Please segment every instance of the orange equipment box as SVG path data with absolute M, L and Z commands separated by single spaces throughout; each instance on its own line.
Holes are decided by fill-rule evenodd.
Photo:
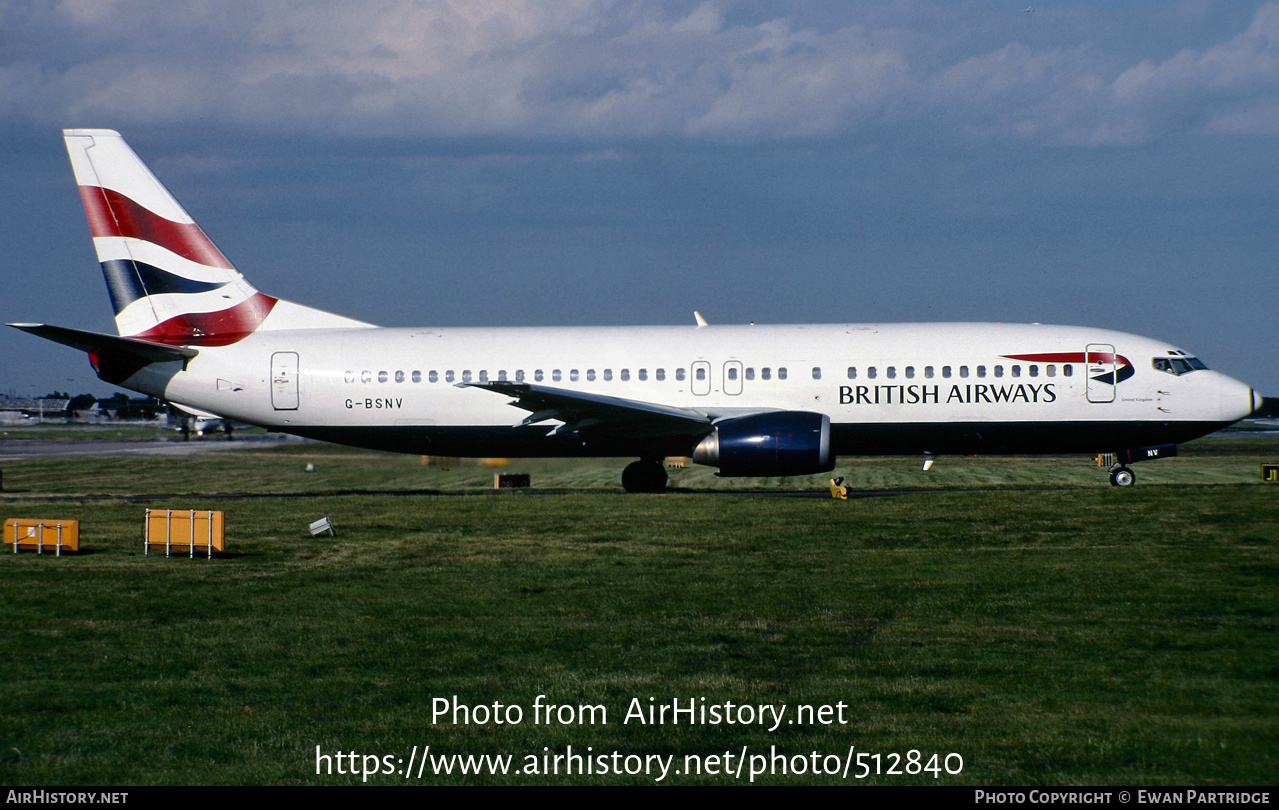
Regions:
M 79 520 L 24 518 L 11 518 L 4 521 L 3 530 L 4 544 L 13 545 L 15 554 L 21 549 L 35 550 L 39 553 L 49 550 L 59 555 L 64 551 L 79 552 Z
M 198 550 L 208 553 L 224 551 L 224 515 L 223 511 L 162 509 L 148 509 L 146 510 L 145 545 L 147 555 L 152 547 L 165 547 L 167 557 L 175 550 L 189 551 L 192 557 Z

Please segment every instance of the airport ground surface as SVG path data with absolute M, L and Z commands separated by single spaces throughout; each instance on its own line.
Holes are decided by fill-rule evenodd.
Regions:
M 374 775 L 371 783 L 652 783 L 654 775 L 530 775 L 528 756 L 576 752 L 685 757 L 875 753 L 886 770 L 892 753 L 960 754 L 962 772 L 883 774 L 859 781 L 882 784 L 1272 784 L 1279 767 L 1279 486 L 1260 483 L 1259 464 L 1279 461 L 1279 441 L 1251 438 L 1210 439 L 1186 445 L 1178 458 L 1136 466 L 1138 486 L 1120 491 L 1087 459 L 943 458 L 925 475 L 914 458 L 842 459 L 838 471 L 857 494 L 901 496 L 830 500 L 825 477 L 726 481 L 701 468 L 673 471 L 670 495 L 623 496 L 617 480 L 626 460 L 513 462 L 506 468 L 422 465 L 421 460 L 298 442 L 191 442 L 220 450 L 186 456 L 52 455 L 4 460 L 0 517 L 77 517 L 86 552 L 61 559 L 27 553 L 0 557 L 5 685 L 0 691 L 0 781 L 6 784 L 345 783 L 362 778 L 316 772 L 316 750 L 409 759 L 429 744 L 433 754 L 511 755 L 520 775 Z M 209 560 L 142 555 L 142 506 L 225 509 L 229 552 Z M 846 722 L 779 725 L 623 722 L 633 699 L 774 707 L 839 706 Z M 455 723 L 432 717 L 433 699 L 455 696 L 465 705 L 520 705 L 520 724 Z M 538 694 L 557 704 L 604 706 L 608 722 L 534 723 Z M 530 472 L 531 492 L 492 492 L 495 472 Z M 810 772 L 757 776 L 769 783 L 859 782 Z M 737 776 L 670 772 L 664 783 L 732 783 Z M 307 523 L 331 515 L 339 535 L 312 539 Z

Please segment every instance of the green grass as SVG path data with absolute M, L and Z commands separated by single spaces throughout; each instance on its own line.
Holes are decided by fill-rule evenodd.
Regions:
M 463 464 L 447 473 L 404 458 L 308 445 L 175 459 L 7 461 L 0 516 L 78 517 L 87 553 L 60 559 L 27 554 L 0 557 L 5 629 L 0 635 L 0 782 L 8 784 L 345 783 L 352 777 L 315 774 L 315 749 L 408 757 L 415 744 L 443 753 L 524 755 L 565 750 L 649 754 L 769 753 L 922 752 L 963 755 L 961 775 L 872 777 L 871 783 L 1010 784 L 1272 784 L 1279 764 L 1279 488 L 1253 483 L 1271 444 L 1216 440 L 1191 446 L 1177 459 L 1137 467 L 1141 485 L 1117 491 L 1085 460 L 942 459 L 926 477 L 913 459 L 848 460 L 851 485 L 926 488 L 923 492 L 837 502 L 824 497 L 772 497 L 782 482 L 718 480 L 699 470 L 677 471 L 677 492 L 660 496 L 615 495 L 621 462 L 537 462 L 534 485 L 572 491 L 543 495 L 489 492 L 493 470 Z M 309 492 L 301 497 L 161 498 L 148 504 L 226 509 L 230 552 L 211 561 L 141 555 L 142 505 L 100 494 L 217 492 L 242 495 Z M 846 704 L 847 724 L 805 726 L 641 725 L 620 722 L 632 697 L 757 704 Z M 469 704 L 515 703 L 526 711 L 519 726 L 432 723 L 432 698 L 454 696 Z M 540 693 L 561 704 L 605 705 L 608 725 L 534 725 L 531 704 Z M 651 783 L 651 777 L 453 776 L 421 782 Z M 311 539 L 305 525 L 324 513 L 333 516 L 339 537 Z M 764 776 L 764 783 L 841 782 L 836 776 Z M 731 776 L 670 776 L 668 783 L 733 783 Z M 702 485 L 759 488 L 761 493 L 701 489 Z M 47 493 L 67 494 L 54 505 L 34 500 Z M 824 488 L 823 476 L 790 489 Z M 409 495 L 415 488 L 460 495 Z
M 122 457 L 71 460 L 51 458 L 4 462 L 3 492 L 0 501 L 23 495 L 140 495 L 331 494 L 347 492 L 467 492 L 491 489 L 497 472 L 529 472 L 535 489 L 563 491 L 620 491 L 621 471 L 631 459 L 566 460 L 554 459 L 511 459 L 508 468 L 489 468 L 469 459 L 447 468 L 426 465 L 419 456 L 369 452 L 312 442 L 251 442 L 238 449 L 225 449 L 225 439 L 207 439 L 220 449 L 181 461 Z M 678 491 L 734 490 L 787 492 L 825 490 L 831 475 L 841 475 L 853 490 L 1039 487 L 1106 487 L 1107 474 L 1086 457 L 989 457 L 940 457 L 931 472 L 922 472 L 921 459 L 894 457 L 842 457 L 835 473 L 807 476 L 767 478 L 718 478 L 714 469 L 697 465 L 669 470 L 671 487 Z M 1134 466 L 1140 485 L 1260 485 L 1259 464 L 1279 462 L 1279 442 L 1266 439 L 1204 439 L 1182 447 L 1179 457 Z

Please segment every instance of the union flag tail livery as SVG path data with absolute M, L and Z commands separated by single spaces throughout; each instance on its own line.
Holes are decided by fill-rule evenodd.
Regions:
M 666 487 L 665 456 L 685 456 L 731 477 L 825 474 L 841 455 L 923 455 L 927 471 L 938 454 L 1113 454 L 1112 484 L 1128 487 L 1135 479 L 1127 464 L 1175 455 L 1176 446 L 1245 417 L 1262 407 L 1262 399 L 1245 384 L 1207 368 L 1197 357 L 1161 340 L 1095 327 L 976 323 L 709 326 L 703 317 L 685 327 L 515 328 L 380 328 L 260 293 L 235 269 L 115 131 L 67 130 L 64 135 L 115 314 L 118 336 L 32 322 L 11 326 L 86 352 L 102 380 L 161 398 L 190 412 L 351 445 L 415 454 L 530 457 L 625 456 L 637 458 L 621 476 L 627 491 L 660 491 Z
M 211 347 L 231 345 L 260 329 L 354 326 L 360 323 L 284 302 L 256 290 L 233 266 L 116 132 L 109 130 L 65 130 L 64 137 L 95 246 L 115 312 L 118 334 L 162 344 Z

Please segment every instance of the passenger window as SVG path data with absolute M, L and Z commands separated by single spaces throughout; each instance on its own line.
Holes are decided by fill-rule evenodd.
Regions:
M 378 383 L 384 383 L 388 381 L 388 371 L 378 371 Z
M 847 372 L 847 378 L 851 380 L 857 378 L 857 372 L 855 367 L 848 367 Z
M 472 372 L 469 370 L 463 370 L 462 375 L 462 383 L 470 383 L 472 380 Z
M 664 368 L 658 368 L 655 373 L 655 377 L 657 381 L 665 381 L 666 375 Z
M 586 377 L 587 381 L 595 381 L 596 377 L 596 373 L 594 369 L 588 369 L 586 373 Z
M 905 375 L 907 379 L 915 379 L 915 369 L 912 365 L 905 368 Z
M 873 366 L 867 368 L 867 379 L 877 379 L 877 368 Z
M 559 369 L 554 369 L 552 373 L 552 379 L 554 382 L 558 382 L 562 381 L 562 371 Z
M 787 380 L 787 369 L 784 367 L 779 367 L 777 372 L 777 376 L 778 380 Z
M 1070 364 L 1064 364 L 1062 370 L 1063 376 L 1068 377 L 1073 376 L 1073 366 Z
M 641 368 L 638 372 L 638 379 L 641 381 L 647 381 L 648 377 L 647 369 Z
M 820 367 L 813 367 L 812 372 L 812 378 L 815 380 L 821 380 L 821 371 Z
M 455 373 L 452 369 L 445 372 L 445 378 L 447 383 L 455 383 Z
M 895 379 L 897 375 L 895 366 L 891 366 L 887 368 L 887 378 L 891 379 Z
M 347 383 L 351 383 L 355 381 L 355 373 L 352 371 L 347 371 L 344 375 L 344 381 Z
M 403 383 L 405 380 L 405 376 L 403 370 L 397 370 L 394 374 L 394 378 L 396 383 Z
M 579 381 L 579 370 L 575 369 L 571 369 L 569 374 L 570 378 L 570 381 L 575 382 Z
M 414 370 L 411 375 L 411 379 L 413 383 L 421 383 L 422 379 L 422 375 L 420 370 Z
M 947 379 L 951 378 L 952 374 L 952 367 L 948 366 L 942 366 L 942 377 Z
M 620 373 L 620 377 L 621 381 L 630 381 L 630 374 L 629 369 L 622 369 Z
M 761 380 L 771 380 L 771 368 L 767 367 L 761 368 Z
M 698 367 L 695 372 L 696 380 L 701 381 L 706 381 L 706 369 L 703 367 Z
M 534 382 L 542 382 L 544 379 L 544 373 L 542 369 L 536 369 L 534 372 Z
M 755 380 L 755 370 L 752 366 L 745 369 L 745 376 L 746 380 Z
M 736 381 L 738 378 L 738 369 L 734 366 L 730 366 L 728 370 L 727 376 L 729 380 Z
M 525 379 L 525 371 L 521 369 L 516 371 L 515 376 L 515 381 L 518 383 L 523 383 Z
M 685 368 L 681 367 L 676 370 L 675 377 L 677 381 L 684 381 L 686 378 L 686 373 Z
M 979 378 L 985 378 L 987 373 L 986 367 L 983 365 L 979 365 L 976 369 L 976 376 Z
M 605 369 L 603 372 L 603 379 L 606 381 L 612 381 L 613 373 L 611 369 Z
M 1029 376 L 1034 378 L 1039 376 L 1039 367 L 1035 364 L 1029 365 Z
M 969 368 L 965 365 L 966 366 L 961 366 L 959 371 L 961 378 L 968 378 L 969 374 Z
M 1046 376 L 1051 377 L 1056 377 L 1056 366 L 1052 364 L 1046 365 Z
M 479 373 L 479 381 L 485 383 L 489 382 L 489 378 L 487 370 L 481 370 Z
M 1016 365 L 1011 367 L 1011 377 L 1017 378 L 1021 377 L 1021 367 Z
M 934 366 L 926 366 L 924 372 L 925 370 L 925 378 L 930 379 L 934 378 Z
M 431 383 L 437 383 L 439 379 L 438 371 L 432 369 L 428 374 L 428 381 Z
M 1004 375 L 1004 369 L 1002 365 L 996 365 L 994 368 L 994 376 L 997 378 L 1002 378 Z

